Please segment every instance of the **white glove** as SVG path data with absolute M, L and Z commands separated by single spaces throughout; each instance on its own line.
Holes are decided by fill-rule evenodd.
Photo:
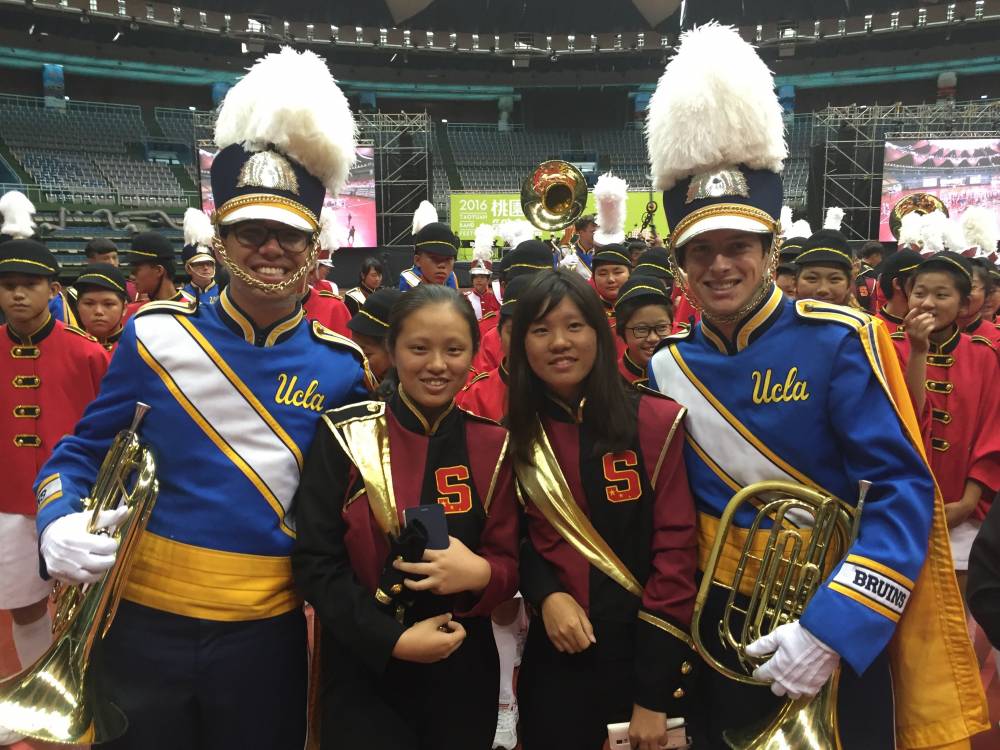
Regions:
M 578 256 L 575 253 L 564 256 L 559 263 L 560 267 L 572 269 L 576 269 L 579 262 Z
M 798 623 L 792 622 L 780 626 L 773 631 L 748 645 L 745 652 L 750 656 L 761 657 L 773 652 L 772 657 L 753 672 L 753 678 L 771 682 L 771 690 L 776 695 L 797 699 L 804 696 L 811 697 L 817 694 L 833 673 L 839 663 L 839 655 Z
M 61 517 L 48 525 L 41 536 L 40 550 L 50 576 L 70 584 L 94 583 L 114 564 L 118 543 L 118 539 L 89 532 L 87 527 L 92 515 L 92 511 L 82 511 Z M 113 510 L 99 512 L 98 529 L 116 528 L 128 514 L 129 509 L 123 506 Z

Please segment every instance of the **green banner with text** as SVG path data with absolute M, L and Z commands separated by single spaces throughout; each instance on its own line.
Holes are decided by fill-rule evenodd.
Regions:
M 470 242 L 474 239 L 476 228 L 482 224 L 498 225 L 504 222 L 524 220 L 518 193 L 453 193 L 450 197 L 450 222 L 452 230 L 465 242 Z M 649 192 L 629 192 L 627 198 L 625 230 L 628 233 L 641 227 L 650 196 Z M 659 193 L 653 193 L 653 199 L 659 205 L 653 219 L 653 225 L 659 235 L 666 234 L 667 224 Z M 594 213 L 593 193 L 589 194 L 585 213 Z M 471 259 L 471 250 L 463 247 L 459 257 L 463 259 Z

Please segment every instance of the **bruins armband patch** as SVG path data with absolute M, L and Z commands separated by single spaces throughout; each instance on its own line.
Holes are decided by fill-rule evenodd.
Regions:
M 901 574 L 875 561 L 857 555 L 849 555 L 830 584 L 830 588 L 858 602 L 893 621 L 897 621 L 903 612 L 913 587 L 913 582 Z
M 36 491 L 37 511 L 63 496 L 61 478 L 59 474 L 53 474 L 46 478 L 40 482 Z

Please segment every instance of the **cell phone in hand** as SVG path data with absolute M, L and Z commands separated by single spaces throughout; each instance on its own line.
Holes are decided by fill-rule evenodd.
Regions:
M 686 732 L 686 724 L 683 717 L 667 719 L 667 743 L 662 746 L 665 750 L 683 750 L 690 747 L 690 741 Z M 629 722 L 624 722 L 607 725 L 610 750 L 630 750 L 631 746 L 628 738 Z
M 429 537 L 425 549 L 447 549 L 449 545 L 449 538 L 447 522 L 443 506 L 437 503 L 421 505 L 404 509 L 404 522 L 408 527 L 414 519 L 418 519 L 423 525 Z

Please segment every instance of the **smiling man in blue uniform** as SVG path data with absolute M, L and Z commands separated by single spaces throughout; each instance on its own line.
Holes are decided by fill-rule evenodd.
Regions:
M 753 674 L 772 688 L 743 685 L 704 668 L 699 702 L 708 720 L 709 747 L 723 748 L 722 730 L 743 728 L 777 712 L 782 697 L 812 697 L 830 680 L 838 681 L 837 746 L 844 750 L 965 746 L 968 736 L 984 729 L 985 710 L 953 577 L 945 569 L 949 563 L 943 509 L 921 451 L 914 414 L 905 395 L 895 398 L 903 381 L 882 324 L 855 310 L 814 300 L 788 301 L 771 280 L 779 249 L 782 163 L 787 154 L 782 116 L 770 71 L 735 29 L 711 24 L 685 34 L 650 103 L 647 131 L 652 170 L 672 229 L 670 251 L 688 295 L 701 308 L 701 322 L 665 340 L 649 362 L 650 385 L 687 407 L 685 460 L 697 509 L 701 568 L 720 526 L 720 515 L 735 491 L 764 480 L 795 482 L 837 499 L 860 514 L 857 538 L 812 597 L 799 620 L 785 624 L 746 647 L 748 654 L 763 661 Z M 701 618 L 701 637 L 713 658 L 736 667 L 732 652 L 723 653 L 718 628 L 726 597 L 718 587 L 711 590 Z M 736 531 L 745 538 L 755 514 L 746 506 L 735 517 Z M 716 568 L 730 582 L 743 542 L 726 548 L 729 570 Z M 860 480 L 872 482 L 863 511 L 857 509 Z
M 185 748 L 299 750 L 305 739 L 307 654 L 302 603 L 292 585 L 290 554 L 296 530 L 287 513 L 321 412 L 367 397 L 368 383 L 366 360 L 355 344 L 304 318 L 298 299 L 301 283 L 316 259 L 320 211 L 325 191 L 339 192 L 354 158 L 355 128 L 349 106 L 320 57 L 285 48 L 262 59 L 231 89 L 219 113 L 215 137 L 220 150 L 213 164 L 215 252 L 232 277 L 217 303 L 165 302 L 147 304 L 127 326 L 97 400 L 90 406 L 73 435 L 60 443 L 38 477 L 38 524 L 47 574 L 69 582 L 93 581 L 113 562 L 114 541 L 86 533 L 80 501 L 89 491 L 112 437 L 129 423 L 137 400 L 151 405 L 140 436 L 153 449 L 158 465 L 159 497 L 137 551 L 120 610 L 103 644 L 103 663 L 113 698 L 128 717 L 127 734 L 105 747 L 148 750 Z

